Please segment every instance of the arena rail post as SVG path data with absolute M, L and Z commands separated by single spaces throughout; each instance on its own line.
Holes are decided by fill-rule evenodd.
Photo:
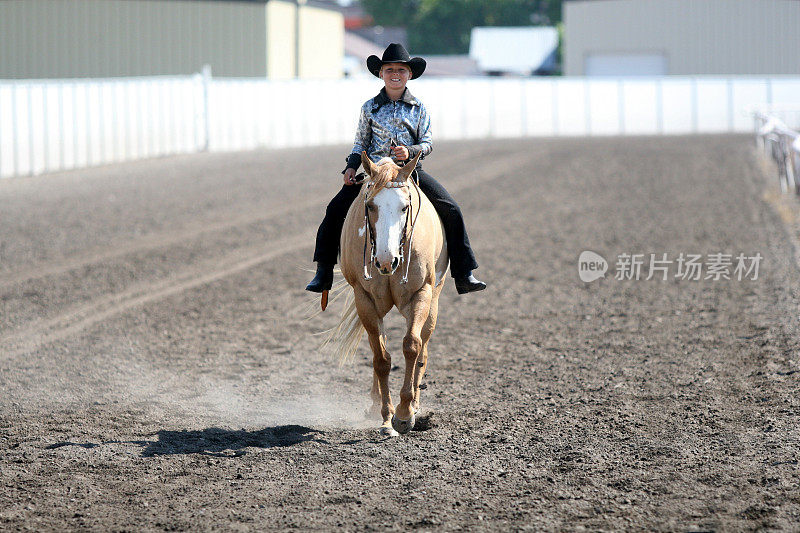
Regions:
M 765 113 L 758 110 L 753 110 L 754 124 L 756 133 L 757 145 L 770 155 L 777 165 L 779 184 L 783 193 L 791 191 L 796 195 L 800 197 L 800 133 L 788 127 L 781 118 L 777 116 L 776 110 L 769 106 L 769 112 Z
M 201 151 L 208 152 L 210 144 L 210 119 L 209 112 L 210 88 L 212 77 L 211 65 L 207 64 L 202 67 L 202 104 L 204 137 L 204 142 Z

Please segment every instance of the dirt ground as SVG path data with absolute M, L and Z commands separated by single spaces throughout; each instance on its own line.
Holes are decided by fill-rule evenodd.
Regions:
M 340 369 L 319 347 L 321 331 L 337 323 L 340 301 L 317 319 L 305 320 L 316 301 L 306 292 L 314 234 L 330 197 L 337 191 L 347 147 L 183 156 L 0 182 L 0 530 L 180 531 L 325 530 L 737 531 L 800 528 L 800 388 L 798 280 L 790 205 L 776 210 L 776 179 L 756 155 L 750 136 L 609 138 L 439 143 L 425 165 L 461 202 L 488 291 L 459 297 L 449 279 L 441 301 L 418 427 L 405 437 L 383 438 L 376 420 L 365 420 L 372 361 L 364 340 L 353 364 Z M 762 254 L 757 279 L 681 279 L 672 263 L 665 282 L 661 277 L 615 280 L 620 254 L 652 254 L 674 260 L 681 254 Z M 610 263 L 606 278 L 584 284 L 578 276 L 578 257 L 585 249 L 598 253 Z M 402 368 L 402 321 L 393 315 L 387 332 L 395 364 Z M 403 372 L 394 371 L 390 382 L 397 398 Z

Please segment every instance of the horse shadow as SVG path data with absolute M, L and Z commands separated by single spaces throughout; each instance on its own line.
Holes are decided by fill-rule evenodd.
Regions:
M 201 430 L 161 430 L 156 433 L 157 440 L 107 441 L 101 444 L 134 444 L 142 447 L 142 457 L 197 454 L 221 457 L 238 457 L 247 454 L 246 448 L 274 448 L 291 446 L 305 442 L 312 441 L 328 444 L 328 441 L 320 437 L 324 432 L 303 426 L 295 425 L 285 425 L 265 428 L 260 430 L 234 430 L 212 427 Z M 95 448 L 100 444 L 88 443 L 61 442 L 50 445 L 46 449 L 53 449 L 65 446 L 78 446 L 86 448 Z
M 145 441 L 146 445 L 142 453 L 143 458 L 161 455 L 200 454 L 216 456 L 240 456 L 246 453 L 245 448 L 269 448 L 286 447 L 310 441 L 326 443 L 327 441 L 318 437 L 321 431 L 298 425 L 283 425 L 253 431 L 243 430 L 231 430 L 213 427 L 198 431 L 188 430 L 172 431 L 164 430 L 157 432 L 157 441 Z

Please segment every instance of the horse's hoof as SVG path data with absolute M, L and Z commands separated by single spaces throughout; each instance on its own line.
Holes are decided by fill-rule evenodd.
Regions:
M 393 429 L 389 427 L 384 426 L 380 428 L 380 431 L 381 435 L 389 437 L 394 437 L 399 436 L 399 433 Z
M 400 434 L 406 434 L 414 427 L 415 423 L 415 415 L 412 414 L 410 420 L 403 420 L 399 419 L 395 416 L 392 417 L 392 427 Z

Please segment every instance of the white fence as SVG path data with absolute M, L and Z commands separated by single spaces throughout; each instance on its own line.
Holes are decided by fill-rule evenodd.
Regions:
M 381 88 L 378 79 L 318 81 L 271 81 L 260 79 L 213 79 L 199 75 L 184 77 L 66 80 L 0 81 L 0 177 L 19 176 L 178 153 L 245 150 L 260 147 L 311 146 L 352 142 L 359 106 Z M 497 137 L 667 134 L 752 131 L 753 117 L 744 111 L 751 105 L 793 103 L 800 97 L 800 77 L 755 78 L 668 77 L 611 79 L 595 78 L 431 78 L 412 81 L 410 89 L 425 102 L 432 117 L 434 140 Z
M 26 175 L 178 153 L 193 152 L 205 146 L 203 121 L 204 113 L 202 78 L 198 77 L 143 78 L 96 80 L 56 80 L 13 82 L 0 82 L 0 177 Z

